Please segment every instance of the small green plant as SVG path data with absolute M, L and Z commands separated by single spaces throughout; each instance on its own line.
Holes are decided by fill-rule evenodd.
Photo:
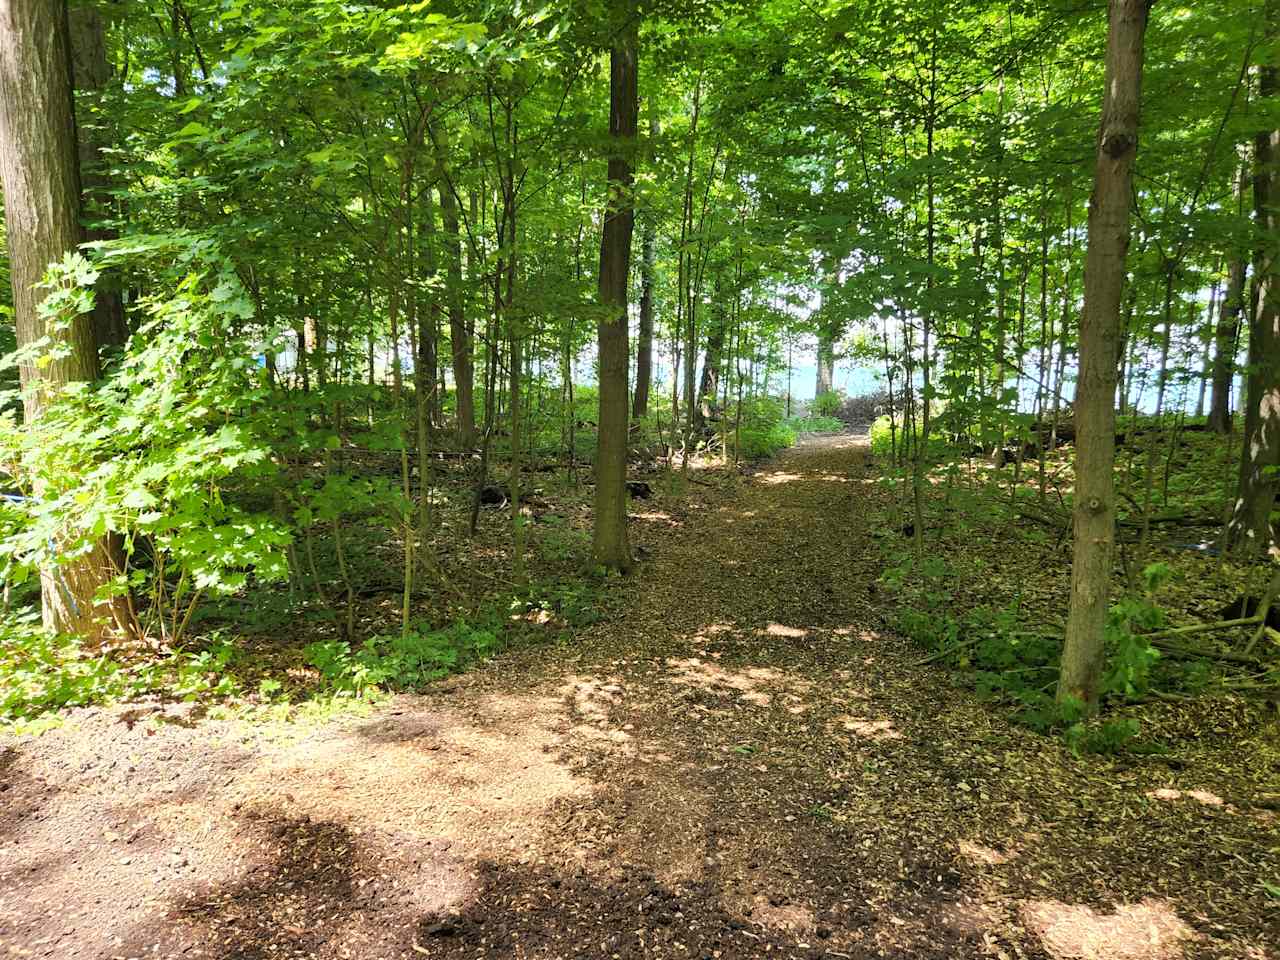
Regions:
M 1068 747 L 1077 755 L 1093 754 L 1106 755 L 1119 753 L 1132 740 L 1138 735 L 1140 728 L 1138 721 L 1130 718 L 1094 724 L 1074 723 L 1066 729 L 1063 735 Z
M 155 693 L 191 700 L 206 696 L 229 697 L 239 692 L 239 682 L 231 671 L 239 650 L 232 639 L 215 634 L 207 645 L 196 651 L 179 650 L 159 659 L 138 663 L 121 662 L 102 652 L 90 651 L 79 637 L 49 634 L 40 628 L 34 613 L 0 619 L 0 723 L 29 720 L 69 708 L 109 703 Z
M 512 598 L 510 605 L 510 613 L 517 618 L 531 613 L 545 615 L 545 619 L 556 619 L 571 627 L 588 626 L 603 619 L 604 613 L 600 606 L 600 592 L 592 582 L 578 580 L 535 582 Z
M 413 689 L 442 678 L 462 668 L 468 663 L 496 652 L 500 645 L 496 632 L 461 622 L 439 630 L 412 630 L 407 633 L 373 637 L 354 647 L 347 642 L 334 640 L 313 642 L 304 649 L 305 660 L 319 672 L 327 687 L 338 694 L 359 697 L 375 696 L 381 690 Z

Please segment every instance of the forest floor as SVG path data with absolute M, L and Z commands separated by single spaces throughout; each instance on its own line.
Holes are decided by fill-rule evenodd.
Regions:
M 868 460 L 865 437 L 816 438 L 727 489 L 695 485 L 686 499 L 635 504 L 635 532 L 652 558 L 624 585 L 616 615 L 563 643 L 513 651 L 418 696 L 399 695 L 366 715 L 295 728 L 199 718 L 188 708 L 77 710 L 68 724 L 36 737 L 0 739 L 0 955 L 69 958 L 697 958 L 1036 957 L 1144 960 L 1178 956 L 1252 958 L 1280 957 L 1280 902 L 1269 895 L 1280 816 L 1253 803 L 1255 784 L 1221 761 L 1261 734 L 1210 722 L 1213 742 L 1180 750 L 1176 764 L 1159 757 L 1076 757 L 1059 741 L 1021 728 L 920 660 L 922 651 L 887 632 L 891 604 L 875 587 L 884 559 L 870 528 L 884 493 Z M 1218 708 L 1168 704 L 1172 724 L 1183 712 Z

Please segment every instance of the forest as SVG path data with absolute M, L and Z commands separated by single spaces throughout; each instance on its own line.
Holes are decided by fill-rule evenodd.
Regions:
M 1280 957 L 1280 0 L 514 0 L 0 0 L 0 937 L 5 955 L 62 958 L 1027 958 L 1133 960 Z

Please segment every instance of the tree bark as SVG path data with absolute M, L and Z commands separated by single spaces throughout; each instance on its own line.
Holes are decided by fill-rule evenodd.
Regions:
M 1256 305 L 1249 340 L 1249 368 L 1244 430 L 1237 497 L 1227 531 L 1227 547 L 1239 556 L 1260 555 L 1270 547 L 1275 537 L 1271 517 L 1277 494 L 1275 467 L 1280 465 L 1280 286 L 1280 266 L 1276 244 L 1280 229 L 1280 130 L 1263 130 L 1255 136 L 1253 187 L 1254 211 L 1258 235 L 1254 263 Z M 1280 70 L 1273 56 L 1259 71 L 1259 97 L 1271 103 L 1280 91 Z M 1271 49 L 1280 30 L 1280 0 L 1268 0 L 1265 10 L 1267 38 Z
M 815 389 L 815 396 L 821 396 L 826 393 L 832 392 L 834 388 L 834 336 L 828 327 L 824 324 L 820 329 L 818 334 L 817 357 L 817 367 Z
M 431 131 L 440 166 L 440 213 L 445 237 L 444 246 L 446 261 L 446 293 L 456 414 L 460 444 L 464 450 L 474 448 L 476 441 L 476 429 L 474 399 L 473 328 L 467 323 L 463 286 L 462 251 L 458 205 L 454 184 L 447 166 L 447 144 L 443 127 L 432 127 Z
M 638 35 L 635 2 L 628 2 L 621 11 L 626 20 L 616 34 L 610 57 L 610 125 L 611 147 L 608 163 L 608 197 L 600 252 L 599 293 L 602 308 L 597 330 L 599 366 L 598 450 L 595 467 L 596 479 L 593 551 L 596 562 L 608 569 L 626 572 L 633 563 L 628 539 L 625 484 L 628 442 L 628 378 L 629 356 L 627 309 L 628 282 L 634 224 L 633 175 L 630 157 L 637 131 Z
M 17 341 L 20 347 L 36 342 L 49 332 L 38 308 L 45 295 L 39 285 L 49 264 L 74 251 L 84 238 L 80 221 L 80 189 L 66 9 L 60 0 L 0 0 L 0 186 L 3 190 Z M 95 593 L 116 573 L 106 541 L 101 541 L 84 555 L 41 569 L 42 613 L 45 628 L 98 640 L 104 633 L 103 612 L 115 615 L 118 623 L 126 624 L 119 603 L 104 612 L 95 603 Z M 35 424 L 47 404 L 64 384 L 95 380 L 100 372 L 91 316 L 76 316 L 60 335 L 66 353 L 41 368 L 29 361 L 19 366 L 26 422 Z
M 694 420 L 694 428 L 697 433 L 703 432 L 712 413 L 720 383 L 720 372 L 728 323 L 723 304 L 717 302 L 713 309 L 713 316 L 707 336 L 707 342 L 695 405 Z M 715 294 L 719 297 L 719 289 Z
M 1244 310 L 1246 263 L 1243 255 L 1234 252 L 1229 262 L 1226 292 L 1220 308 L 1215 334 L 1215 351 L 1208 422 L 1211 429 L 1220 434 L 1230 433 L 1233 427 L 1231 412 L 1231 399 L 1240 331 Z M 1236 188 L 1238 204 L 1243 202 L 1248 166 L 1242 162 Z
M 637 420 L 646 416 L 652 377 L 652 348 L 654 324 L 654 294 L 656 267 L 656 234 L 655 211 L 651 210 L 645 213 L 642 234 L 641 291 L 636 369 L 632 416 Z M 649 124 L 650 139 L 655 145 L 660 132 L 660 127 L 655 105 L 652 109 Z
M 1130 238 L 1130 207 L 1133 167 L 1137 152 L 1144 39 L 1150 0 L 1111 0 L 1102 113 L 1097 144 L 1094 190 L 1090 202 L 1085 277 L 1085 301 L 1079 329 L 1079 378 L 1075 406 L 1077 437 L 1072 578 L 1067 627 L 1057 694 L 1059 703 L 1080 703 L 1086 711 L 1096 709 L 1100 692 L 1114 547 L 1115 507 L 1114 472 L 1115 438 L 1116 349 L 1126 256 Z
M 106 54 L 104 19 L 93 4 L 79 3 L 69 8 L 68 16 L 74 90 L 78 99 L 90 100 L 100 94 L 110 81 L 112 73 Z M 103 218 L 110 204 L 110 179 L 104 169 L 103 151 L 109 144 L 99 121 L 85 123 L 88 105 L 78 103 L 78 155 L 82 192 L 82 213 L 90 221 Z M 117 285 L 105 273 L 97 284 L 93 316 L 94 335 L 98 347 L 122 347 L 128 338 L 122 295 Z M 86 230 L 86 240 L 115 239 L 114 229 L 91 225 Z

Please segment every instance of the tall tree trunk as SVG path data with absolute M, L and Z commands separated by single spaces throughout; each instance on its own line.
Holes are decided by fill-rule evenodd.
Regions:
M 817 350 L 817 366 L 815 388 L 815 397 L 834 391 L 834 337 L 828 325 L 824 321 L 819 328 Z
M 1243 254 L 1233 253 L 1228 265 L 1227 284 L 1215 332 L 1215 351 L 1208 422 L 1210 429 L 1221 435 L 1232 431 L 1231 399 L 1241 324 L 1244 312 L 1246 264 Z M 1238 206 L 1242 205 L 1248 169 L 1247 163 L 1242 162 L 1236 188 Z
M 717 301 L 713 310 L 713 316 L 707 336 L 707 342 L 697 396 L 694 417 L 694 429 L 699 433 L 705 431 L 707 422 L 712 414 L 720 382 L 720 370 L 723 357 L 724 343 L 728 324 L 723 304 L 718 302 L 719 291 L 717 291 Z
M 1276 467 L 1280 465 L 1280 272 L 1276 245 L 1280 237 L 1280 130 L 1264 130 L 1255 136 L 1253 188 L 1254 210 L 1258 236 L 1254 264 L 1256 306 L 1250 329 L 1248 390 L 1237 498 L 1227 532 L 1228 548 L 1241 556 L 1259 555 L 1269 548 L 1274 538 L 1271 515 L 1277 495 Z M 1259 97 L 1272 103 L 1280 91 L 1280 69 L 1273 49 L 1259 75 Z M 1270 50 L 1280 32 L 1280 0 L 1267 0 L 1265 17 Z
M 639 325 L 632 416 L 637 420 L 646 416 L 652 377 L 652 351 L 654 320 L 654 294 L 656 267 L 656 210 L 648 210 L 643 218 L 641 272 L 641 296 L 639 308 Z M 651 108 L 649 127 L 650 140 L 655 149 L 660 127 L 655 103 Z
M 1219 281 L 1215 278 L 1211 286 L 1211 291 L 1202 339 L 1202 358 L 1195 415 L 1198 419 L 1205 414 L 1205 404 L 1208 386 L 1212 375 L 1212 357 L 1215 327 L 1215 315 L 1220 317 L 1221 313 L 1220 293 L 1221 289 Z
M 110 82 L 112 71 L 106 55 L 104 19 L 92 3 L 82 2 L 69 7 L 68 16 L 74 87 L 78 101 L 92 101 Z M 78 102 L 78 153 L 82 192 L 82 212 L 90 221 L 102 219 L 108 214 L 110 180 L 103 168 L 102 152 L 110 145 L 98 117 L 89 120 L 91 102 Z M 128 337 L 122 296 L 117 282 L 104 273 L 97 283 L 93 316 L 94 333 L 98 347 L 123 347 Z M 115 231 L 94 225 L 86 230 L 86 240 L 114 239 Z
M 0 187 L 3 191 L 17 340 L 19 347 L 34 343 L 50 333 L 38 308 L 45 295 L 38 286 L 49 264 L 74 251 L 84 238 L 80 220 L 80 193 L 66 8 L 60 0 L 0 0 Z M 109 613 L 122 625 L 127 623 L 120 602 L 105 611 L 95 606 L 95 593 L 115 574 L 117 565 L 105 540 L 84 555 L 41 570 L 43 623 L 48 629 L 97 639 L 103 635 L 102 614 Z M 20 367 L 25 419 L 33 424 L 61 386 L 97 379 L 99 367 L 92 317 L 75 317 L 64 331 L 54 334 L 62 340 L 60 355 L 43 365 L 25 361 Z
M 676 330 L 684 335 L 683 391 L 685 399 L 685 419 L 684 462 L 687 466 L 688 443 L 692 425 L 692 411 L 695 400 L 696 328 L 693 316 L 693 303 L 690 291 L 692 280 L 692 253 L 687 250 L 693 225 L 693 194 L 698 125 L 701 105 L 702 76 L 700 72 L 694 89 L 684 190 L 681 227 L 678 249 L 678 270 Z M 673 398 L 678 396 L 678 374 L 673 370 Z M 678 413 L 673 399 L 673 434 Z
M 630 158 L 637 131 L 638 26 L 635 2 L 627 2 L 620 11 L 625 20 L 616 34 L 610 57 L 610 125 L 611 147 L 608 163 L 608 197 L 600 252 L 599 294 L 603 310 L 598 325 L 599 386 L 598 449 L 595 468 L 596 482 L 593 551 L 596 562 L 607 568 L 625 572 L 633 563 L 628 539 L 626 501 L 626 474 L 628 439 L 628 374 L 629 358 L 627 304 L 629 270 L 634 223 L 633 176 Z
M 1066 634 L 1057 693 L 1059 702 L 1080 703 L 1087 710 L 1097 709 L 1104 656 L 1104 631 L 1108 612 L 1115 530 L 1115 493 L 1114 489 L 1116 358 L 1120 308 L 1130 236 L 1130 208 L 1133 168 L 1137 152 L 1144 39 L 1151 0 L 1110 0 L 1103 107 L 1097 145 L 1094 191 L 1090 201 L 1085 277 L 1085 300 L 1079 330 L 1079 380 L 1075 403 L 1076 429 L 1076 476 L 1072 578 Z
M 457 422 L 460 442 L 464 450 L 474 447 L 476 439 L 474 396 L 473 331 L 466 318 L 462 265 L 462 251 L 458 205 L 454 184 L 447 166 L 447 144 L 442 127 L 432 127 L 432 135 L 440 166 L 440 201 L 441 219 L 445 236 L 444 247 L 446 259 L 446 292 Z

